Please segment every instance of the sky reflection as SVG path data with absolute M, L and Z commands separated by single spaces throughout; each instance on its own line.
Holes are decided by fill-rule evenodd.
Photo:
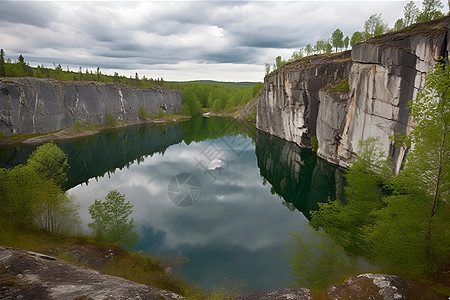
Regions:
M 248 290 L 259 290 L 284 287 L 290 280 L 288 273 L 289 267 L 280 256 L 285 254 L 286 243 L 293 231 L 311 232 L 304 216 L 299 211 L 291 212 L 281 205 L 281 199 L 270 192 L 270 184 L 264 185 L 258 169 L 254 145 L 247 142 L 252 140 L 242 136 L 230 136 L 199 142 L 193 142 L 188 145 L 184 142 L 168 147 L 164 154 L 155 154 L 131 165 L 101 178 L 89 180 L 88 184 L 77 185 L 68 192 L 75 195 L 82 206 L 80 212 L 85 231 L 90 220 L 87 208 L 97 199 L 103 199 L 109 190 L 116 189 L 125 196 L 134 206 L 133 217 L 138 228 L 140 239 L 135 249 L 149 253 L 162 253 L 183 256 L 191 260 L 182 267 L 182 276 L 198 283 L 205 288 L 209 288 L 214 284 L 219 284 L 224 277 L 243 281 L 248 284 Z M 172 177 L 183 172 L 191 173 L 201 182 L 202 194 L 198 202 L 189 207 L 178 207 L 168 197 L 167 188 Z M 222 169 L 206 170 L 199 161 L 205 162 L 204 151 L 212 146 L 221 153 L 221 158 L 228 158 L 228 164 L 222 159 Z M 229 145 L 237 141 L 246 147 L 235 152 Z

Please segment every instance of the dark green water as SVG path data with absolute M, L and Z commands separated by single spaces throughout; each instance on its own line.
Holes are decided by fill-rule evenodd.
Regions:
M 68 186 L 70 194 L 75 195 L 81 204 L 80 214 L 85 231 L 90 220 L 87 210 L 94 200 L 102 198 L 112 189 L 118 189 L 134 206 L 133 217 L 138 228 L 140 239 L 135 249 L 154 254 L 161 254 L 182 258 L 188 262 L 179 267 L 181 276 L 208 289 L 221 283 L 224 278 L 246 282 L 248 292 L 286 287 L 292 279 L 289 274 L 289 266 L 284 260 L 287 244 L 293 232 L 300 232 L 306 239 L 315 240 L 308 222 L 309 210 L 318 208 L 316 203 L 342 196 L 342 182 L 339 169 L 318 158 L 309 150 L 301 149 L 296 145 L 266 134 L 232 119 L 222 118 L 197 118 L 169 126 L 146 126 L 105 133 L 75 141 L 57 143 L 69 157 Z M 23 162 L 35 147 L 29 146 L 1 150 L 0 167 L 10 167 Z

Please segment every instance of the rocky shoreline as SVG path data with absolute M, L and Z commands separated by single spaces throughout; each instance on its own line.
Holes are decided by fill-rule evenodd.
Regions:
M 7 299 L 144 299 L 185 299 L 180 295 L 175 293 L 150 286 L 133 282 L 119 277 L 112 276 L 87 268 L 81 268 L 60 260 L 53 256 L 9 247 L 0 246 L 0 299 Z M 288 288 L 255 293 L 242 294 L 234 298 L 238 300 L 307 299 L 426 299 L 448 299 L 445 295 L 439 294 L 416 282 L 394 275 L 368 273 L 349 278 L 342 283 L 330 286 L 320 295 L 308 289 L 302 288 Z M 81 256 L 75 254 L 83 263 L 90 262 L 85 253 Z

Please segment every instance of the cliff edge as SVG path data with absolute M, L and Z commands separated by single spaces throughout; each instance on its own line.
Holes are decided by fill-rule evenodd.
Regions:
M 423 87 L 427 71 L 441 57 L 448 57 L 450 49 L 449 35 L 450 27 L 450 17 L 445 17 L 437 20 L 413 25 L 401 31 L 385 34 L 353 46 L 352 50 L 329 55 L 317 55 L 290 63 L 266 76 L 263 89 L 258 100 L 256 125 L 258 129 L 296 143 L 302 147 L 311 147 L 311 139 L 316 136 L 318 143 L 317 154 L 328 161 L 345 167 L 358 155 L 358 142 L 371 137 L 379 137 L 384 151 L 394 159 L 395 169 L 399 170 L 407 149 L 395 147 L 389 137 L 396 132 L 408 133 L 413 125 L 406 103 L 415 97 Z

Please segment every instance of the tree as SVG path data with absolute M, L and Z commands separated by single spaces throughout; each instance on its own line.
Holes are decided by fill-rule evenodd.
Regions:
M 347 35 L 344 40 L 344 46 L 347 51 L 349 44 L 349 38 Z
M 269 63 L 265 63 L 265 73 L 267 76 L 270 72 L 270 64 Z
M 281 56 L 277 56 L 275 60 L 276 69 L 280 69 L 285 63 L 286 65 L 286 63 L 282 58 Z
M 53 181 L 60 188 L 67 180 L 66 172 L 69 167 L 68 162 L 67 156 L 56 144 L 52 143 L 48 143 L 38 147 L 30 156 L 27 162 L 27 165 L 33 168 L 36 172 L 38 174 L 44 178 Z
M 306 55 L 309 56 L 314 52 L 312 51 L 314 51 L 312 46 L 309 44 L 307 44 L 305 48 Z
M 66 177 L 65 172 L 67 169 L 67 158 L 64 153 L 54 144 L 45 144 L 37 148 L 32 154 L 25 165 L 19 165 L 10 170 L 0 169 L 0 217 L 4 217 L 4 223 L 11 226 L 19 228 L 37 225 L 42 229 L 51 233 L 59 233 L 73 230 L 73 227 L 79 222 L 77 210 L 79 205 L 74 204 L 74 199 L 68 196 L 62 189 L 60 185 L 65 182 Z
M 336 52 L 338 51 L 337 48 L 343 48 L 344 46 L 344 36 L 343 32 L 339 29 L 336 29 L 332 34 L 331 36 L 332 46 L 335 47 Z
M 368 20 L 365 21 L 364 26 L 365 31 L 364 32 L 366 39 L 376 36 L 380 35 L 386 32 L 388 28 L 386 22 L 385 24 L 381 17 L 381 13 L 379 14 L 374 14 L 370 16 Z
M 136 242 L 138 238 L 137 232 L 135 230 L 134 219 L 129 217 L 133 211 L 133 206 L 129 202 L 125 200 L 125 195 L 120 193 L 116 190 L 112 190 L 107 195 L 104 202 L 96 199 L 94 202 L 89 208 L 89 212 L 94 222 L 88 224 L 89 227 L 93 229 L 96 237 L 111 243 L 118 243 L 131 248 Z
M 350 41 L 350 45 L 353 47 L 354 45 L 359 43 L 364 42 L 365 39 L 363 33 L 358 31 L 355 31 L 352 36 Z
M 3 49 L 0 49 L 0 77 L 2 77 L 6 76 L 5 69 L 5 60 L 4 62 L 5 53 Z
M 348 185 L 345 189 L 347 199 L 347 203 L 345 204 L 338 200 L 325 203 L 319 203 L 319 211 L 311 211 L 311 220 L 310 224 L 316 229 L 322 228 L 329 234 L 350 253 L 360 255 L 367 252 L 367 247 L 362 234 L 364 227 L 372 225 L 374 219 L 370 217 L 371 213 L 381 208 L 383 204 L 380 200 L 383 194 L 381 189 L 383 182 L 389 178 L 390 174 L 390 160 L 387 158 L 378 144 L 379 140 L 375 138 L 369 138 L 359 143 L 359 155 L 357 159 L 344 174 Z
M 401 18 L 399 19 L 398 19 L 394 25 L 394 26 L 393 30 L 396 31 L 403 30 L 401 29 L 405 28 L 405 24 L 402 18 Z
M 193 116 L 197 115 L 202 112 L 202 107 L 200 102 L 195 94 L 193 86 L 189 86 L 183 90 L 183 95 L 184 101 L 182 109 L 184 113 Z
M 411 1 L 407 3 L 403 9 L 404 13 L 403 23 L 405 27 L 409 26 L 415 23 L 416 23 L 418 15 L 419 15 L 419 9 L 418 9 L 413 1 Z
M 443 14 L 440 10 L 444 7 L 443 6 L 442 2 L 439 0 L 423 0 L 422 5 L 422 10 L 417 17 L 417 21 L 420 22 L 430 21 L 443 16 Z

